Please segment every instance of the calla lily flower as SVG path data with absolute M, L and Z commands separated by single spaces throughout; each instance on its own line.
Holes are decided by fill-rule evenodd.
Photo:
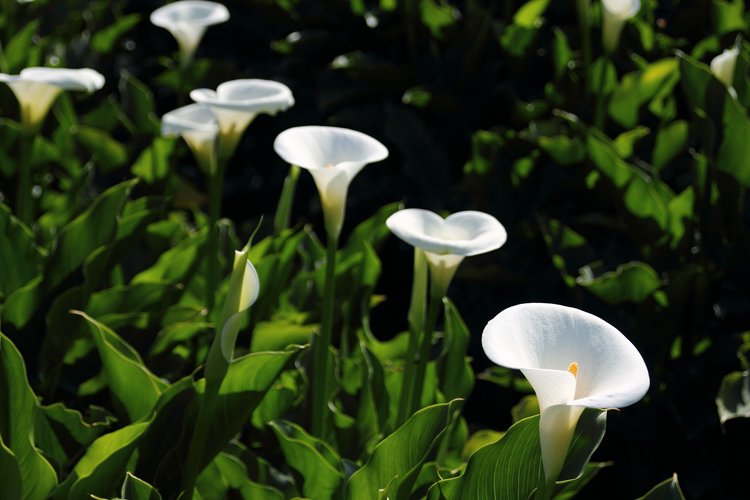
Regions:
M 464 211 L 453 214 L 444 219 L 433 212 L 421 209 L 404 209 L 393 214 L 386 221 L 387 227 L 402 240 L 425 251 L 430 271 L 432 293 L 434 297 L 443 297 L 460 262 L 466 257 L 488 252 L 501 247 L 507 240 L 506 230 L 497 219 L 486 213 L 475 211 Z
M 622 333 L 602 319 L 577 309 L 551 304 L 520 304 L 506 309 L 489 322 L 483 331 L 482 344 L 487 357 L 498 365 L 521 370 L 536 392 L 541 411 L 539 433 L 546 483 L 554 482 L 562 468 L 577 422 L 584 408 L 621 408 L 639 401 L 649 388 L 649 375 L 641 355 Z
M 217 138 L 219 133 L 219 126 L 213 114 L 209 108 L 200 104 L 191 104 L 166 113 L 162 118 L 162 126 L 161 130 L 163 136 L 181 136 L 189 146 L 197 160 L 199 167 L 209 174 L 213 173 L 213 159 L 215 154 Z
M 275 81 L 256 79 L 240 79 L 226 82 L 219 85 L 216 90 L 204 89 L 198 89 L 191 91 L 190 96 L 193 100 L 209 107 L 215 115 L 220 127 L 220 157 L 225 159 L 230 157 L 243 133 L 252 120 L 260 113 L 275 115 L 278 111 L 283 111 L 294 105 L 294 99 L 290 89 L 286 85 Z
M 343 224 L 348 188 L 353 179 L 365 165 L 385 159 L 388 155 L 388 149 L 377 140 L 360 132 L 343 128 L 320 126 L 303 126 L 289 129 L 279 134 L 274 143 L 275 152 L 289 163 L 309 170 L 316 184 L 324 211 L 325 225 L 329 237 L 338 238 Z
M 41 125 L 54 101 L 62 91 L 67 90 L 93 92 L 103 87 L 105 80 L 103 76 L 95 70 L 86 68 L 78 69 L 32 67 L 21 70 L 19 75 L 0 74 L 0 82 L 6 83 L 19 101 L 21 121 L 25 129 L 29 132 L 35 132 Z
M 719 55 L 712 59 L 710 64 L 710 68 L 715 77 L 728 87 L 732 87 L 733 83 L 736 61 L 739 54 L 739 47 L 733 47 L 735 48 L 725 50 Z
M 604 49 L 607 53 L 611 53 L 615 51 L 618 45 L 621 33 L 625 23 L 639 12 L 641 6 L 639 0 L 602 0 L 603 19 L 602 20 L 602 40 Z
M 185 0 L 168 4 L 155 10 L 149 18 L 154 25 L 167 29 L 174 37 L 178 43 L 182 57 L 182 62 L 186 63 L 191 60 L 208 26 L 226 22 L 230 17 L 229 12 L 225 6 L 216 2 L 197 0 Z

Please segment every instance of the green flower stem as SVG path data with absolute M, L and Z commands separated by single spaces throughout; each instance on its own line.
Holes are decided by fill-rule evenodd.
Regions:
M 609 60 L 609 55 L 606 55 L 602 60 L 599 82 L 599 87 L 596 96 L 594 123 L 595 127 L 601 130 L 603 129 L 605 118 L 605 95 L 607 67 Z
M 419 408 L 429 354 L 438 315 L 442 307 L 442 297 L 433 295 L 430 299 L 427 314 L 427 319 L 422 336 L 417 359 L 415 360 L 416 364 L 416 371 L 412 381 L 412 388 L 410 392 L 410 404 L 407 417 L 414 413 Z
M 328 242 L 322 318 L 320 333 L 313 347 L 313 359 L 312 374 L 310 381 L 312 388 L 312 434 L 318 437 L 323 437 L 325 429 L 325 419 L 328 409 L 328 355 L 332 340 L 332 334 L 335 286 L 336 253 L 338 245 L 338 237 L 328 233 Z
M 399 409 L 396 423 L 396 427 L 400 427 L 409 417 L 411 407 L 413 383 L 417 366 L 416 357 L 417 347 L 419 343 L 419 332 L 410 331 L 408 347 L 404 365 L 404 371 Z
M 220 237 L 218 222 L 221 210 L 223 183 L 226 163 L 217 161 L 215 153 L 212 159 L 215 166 L 211 171 L 209 201 L 209 233 L 207 245 L 206 262 L 207 267 L 206 286 L 206 304 L 209 314 L 213 312 L 218 281 L 219 268 L 218 251 L 219 235 Z
M 210 383 L 207 379 L 204 391 L 203 397 L 198 399 L 199 403 L 199 407 L 197 420 L 191 440 L 183 475 L 183 495 L 180 497 L 184 500 L 192 500 L 196 480 L 201 471 L 201 458 L 207 439 L 209 426 L 211 421 L 214 406 L 221 382 L 220 378 L 218 382 Z
M 544 470 L 542 468 L 541 478 L 537 489 L 534 496 L 534 500 L 550 500 L 553 496 L 555 481 L 546 481 Z
M 17 166 L 18 182 L 16 197 L 16 217 L 25 224 L 31 225 L 33 218 L 32 177 L 32 172 L 33 166 L 31 161 L 35 134 L 24 131 L 20 137 L 20 160 Z

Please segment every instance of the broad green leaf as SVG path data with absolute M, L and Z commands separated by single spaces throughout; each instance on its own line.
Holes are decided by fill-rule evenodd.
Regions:
M 276 321 L 259 322 L 253 330 L 250 351 L 255 352 L 282 350 L 291 345 L 301 345 L 310 343 L 313 333 L 319 329 L 319 324 L 299 324 L 289 319 L 274 320 Z
M 684 500 L 685 498 L 680 488 L 676 473 L 672 477 L 658 484 L 645 495 L 637 500 Z
M 160 121 L 154 112 L 155 108 L 155 103 L 153 95 L 151 91 L 146 85 L 131 74 L 124 71 L 121 75 L 121 80 L 123 84 L 123 108 L 135 127 L 134 134 L 158 135 L 160 130 Z
M 250 419 L 252 413 L 270 388 L 277 380 L 281 373 L 299 352 L 299 348 L 278 352 L 252 353 L 236 359 L 231 363 L 219 389 L 219 392 L 212 410 L 212 424 L 209 429 L 207 444 L 202 459 L 206 464 L 223 449 L 231 438 L 235 436 Z M 198 386 L 199 392 L 203 392 L 203 378 Z
M 455 418 L 461 403 L 459 399 L 449 403 L 439 404 L 420 409 L 399 428 L 377 445 L 368 461 L 350 477 L 347 488 L 347 498 L 354 500 L 378 499 L 378 491 L 387 487 L 394 479 L 399 485 L 391 491 L 397 491 L 396 498 L 407 498 L 427 457 L 439 441 L 450 423 Z
M 37 399 L 28 382 L 24 360 L 18 350 L 8 338 L 0 333 L 0 386 L 3 392 L 0 398 L 0 466 L 3 473 L 3 479 L 0 483 L 0 490 L 13 492 L 20 487 L 23 500 L 43 500 L 50 494 L 57 484 L 57 476 L 51 465 L 35 447 L 34 430 L 35 415 L 39 411 Z M 6 484 L 6 470 L 9 478 L 20 476 L 20 482 L 15 485 Z M 13 460 L 17 465 L 17 469 L 13 465 Z
M 34 19 L 19 30 L 7 44 L 5 48 L 4 55 L 5 60 L 3 66 L 5 71 L 11 74 L 18 74 L 23 68 L 36 65 L 29 62 L 30 52 L 29 48 L 33 46 L 32 39 L 37 33 L 40 24 L 40 20 Z
M 5 446 L 0 433 L 0 475 L 3 479 L 0 483 L 0 496 L 10 500 L 21 499 L 23 494 L 22 487 L 23 481 L 19 465 L 16 460 L 15 456 L 11 450 Z
M 485 446 L 490 445 L 498 441 L 504 434 L 504 432 L 495 431 L 490 429 L 482 429 L 471 435 L 465 442 L 462 452 L 462 457 L 466 462 L 476 451 Z
M 248 478 L 248 471 L 246 465 L 237 456 L 221 452 L 206 468 L 197 479 L 197 489 L 205 499 L 232 498 L 232 494 L 237 494 L 244 500 L 281 500 L 285 498 L 280 491 L 270 486 L 255 482 Z
M 611 304 L 620 304 L 626 302 L 641 303 L 662 287 L 661 280 L 655 270 L 647 264 L 642 262 L 631 262 L 618 266 L 616 271 L 605 273 L 598 277 L 592 277 L 590 271 L 582 273 L 576 282 L 601 299 Z
M 335 449 L 323 441 L 310 435 L 299 426 L 291 422 L 280 420 L 269 423 L 275 433 L 286 462 L 290 467 L 298 472 L 302 478 L 302 492 L 306 497 L 324 500 L 337 497 L 344 480 L 344 471 L 341 459 Z
M 621 158 L 626 159 L 632 156 L 636 141 L 637 142 L 650 134 L 650 128 L 639 126 L 618 135 L 614 140 L 613 143 L 615 150 Z
M 496 442 L 479 448 L 470 458 L 462 475 L 455 478 L 440 481 L 429 489 L 428 499 L 499 498 L 506 500 L 527 500 L 536 489 L 542 476 L 541 451 L 539 441 L 539 416 L 533 416 L 517 422 Z M 566 481 L 580 476 L 583 468 L 603 437 L 605 431 L 606 411 L 586 409 L 581 416 L 562 471 L 558 480 Z
M 135 476 L 128 471 L 121 490 L 121 498 L 129 500 L 161 500 L 162 498 L 158 491 L 150 485 Z
M 135 448 L 141 435 L 147 428 L 150 422 L 142 422 L 129 425 L 116 431 L 104 435 L 96 440 L 87 448 L 85 453 L 75 465 L 66 479 L 55 492 L 54 499 L 86 500 L 93 494 L 107 498 L 120 483 L 125 472 L 129 459 Z
M 560 482 L 558 486 L 560 490 L 555 489 L 554 500 L 570 500 L 576 497 L 580 491 L 584 487 L 604 468 L 612 465 L 612 462 L 589 462 L 584 468 L 580 476 L 571 480 Z
M 652 154 L 651 162 L 654 168 L 661 170 L 666 166 L 679 154 L 687 148 L 689 135 L 689 130 L 688 123 L 683 120 L 677 120 L 660 128 L 656 136 L 656 140 Z
M 695 198 L 693 187 L 690 186 L 671 200 L 668 206 L 670 217 L 669 231 L 671 239 L 670 248 L 674 249 L 678 248 L 686 236 L 691 236 L 690 228 L 693 222 Z
M 525 28 L 538 28 L 541 23 L 540 18 L 546 10 L 550 2 L 549 0 L 530 0 L 521 6 L 512 18 L 514 23 Z
M 128 154 L 125 145 L 113 138 L 110 134 L 105 131 L 83 125 L 78 125 L 75 129 L 75 138 L 92 154 L 92 159 L 103 171 L 107 172 L 125 165 L 128 159 Z
M 162 283 L 166 282 L 177 283 L 185 283 L 191 280 L 202 259 L 206 238 L 208 234 L 208 228 L 204 228 L 183 240 L 162 254 L 154 265 L 136 275 L 132 280 L 131 284 L 146 283 Z
M 474 376 L 471 364 L 467 356 L 470 337 L 470 333 L 454 304 L 449 299 L 443 298 L 445 315 L 444 324 L 445 333 L 444 346 L 444 357 L 441 361 L 440 389 L 447 400 L 458 398 L 467 398 L 471 392 L 474 382 Z
M 730 32 L 737 31 L 744 31 L 748 28 L 744 18 L 744 0 L 732 0 L 728 1 L 718 0 L 712 0 L 712 10 L 713 32 L 718 35 L 723 35 Z
M 457 15 L 453 6 L 448 2 L 444 0 L 419 0 L 419 7 L 422 23 L 429 29 L 434 37 L 439 38 L 441 37 L 443 29 L 454 24 L 457 19 Z
M 161 393 L 166 388 L 166 383 L 151 373 L 145 365 L 137 352 L 110 329 L 84 313 L 79 313 L 88 323 L 102 362 L 103 369 L 107 379 L 107 383 L 116 401 L 125 408 L 131 421 L 134 422 L 148 415 L 152 410 Z
M 663 92 L 669 93 L 679 80 L 678 63 L 673 57 L 656 61 L 638 71 L 624 75 L 620 83 L 613 92 L 608 107 L 609 114 L 616 122 L 629 129 L 634 127 L 638 122 L 638 114 L 641 106 L 651 101 L 658 93 Z
M 568 165 L 581 162 L 585 157 L 585 148 L 580 138 L 576 137 L 571 138 L 564 135 L 559 135 L 555 136 L 539 136 L 538 143 L 541 149 L 545 152 L 557 163 L 561 165 Z
M 7 264 L 0 266 L 0 300 L 9 295 L 17 289 L 25 285 L 35 277 L 40 274 L 44 257 L 43 251 L 35 244 L 32 232 L 20 221 L 14 217 L 7 206 L 0 204 L 0 241 L 4 242 L 0 246 L 0 261 Z
M 108 430 L 111 426 L 114 418 L 106 415 L 103 420 L 90 423 L 84 421 L 80 412 L 66 408 L 62 403 L 56 403 L 48 406 L 41 406 L 35 417 L 34 433 L 38 449 L 44 450 L 46 455 L 51 459 L 55 461 L 57 466 L 61 468 L 67 465 L 71 458 L 77 454 Z
M 164 181 L 170 173 L 170 159 L 175 148 L 176 139 L 156 137 L 152 144 L 142 151 L 131 167 L 131 172 L 148 184 L 152 184 Z
M 141 20 L 141 14 L 131 14 L 119 18 L 112 24 L 106 27 L 97 30 L 91 38 L 90 44 L 92 49 L 97 52 L 104 54 L 110 53 L 114 47 L 115 43 L 126 33 L 136 26 Z
M 720 419 L 722 424 L 731 419 L 736 418 L 750 418 L 750 372 L 747 371 L 743 372 L 735 371 L 725 376 L 722 380 L 719 391 L 715 399 Z
M 723 139 L 716 160 L 716 167 L 721 170 L 731 175 L 745 188 L 750 187 L 750 120 L 745 109 L 734 99 L 730 98 L 724 100 L 723 125 Z
M 567 72 L 570 67 L 571 60 L 573 59 L 573 54 L 564 31 L 556 27 L 552 29 L 554 33 L 553 57 L 555 73 L 555 77 L 559 79 L 561 77 Z
M 540 409 L 538 400 L 535 394 L 531 394 L 523 397 L 517 404 L 512 407 L 511 412 L 513 424 L 525 418 L 540 414 Z

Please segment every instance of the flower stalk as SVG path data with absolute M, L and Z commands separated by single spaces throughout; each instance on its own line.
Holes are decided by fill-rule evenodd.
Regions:
M 313 365 L 311 381 L 312 385 L 312 434 L 319 437 L 324 437 L 326 416 L 328 411 L 328 367 L 329 349 L 332 343 L 332 335 L 335 289 L 336 254 L 338 246 L 338 236 L 329 232 L 327 240 L 327 254 L 321 327 L 319 335 L 313 347 Z
M 26 225 L 31 225 L 34 216 L 34 212 L 32 192 L 32 179 L 33 169 L 32 160 L 35 135 L 25 130 L 21 133 L 19 142 L 20 152 L 20 160 L 17 167 L 18 181 L 16 196 L 16 217 Z

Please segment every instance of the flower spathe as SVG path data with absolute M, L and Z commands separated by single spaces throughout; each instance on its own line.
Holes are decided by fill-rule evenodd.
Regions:
M 715 77 L 725 85 L 731 88 L 733 84 L 736 61 L 739 54 L 739 47 L 733 47 L 735 48 L 725 50 L 719 55 L 712 59 L 710 64 L 710 68 Z
M 465 211 L 452 214 L 445 219 L 431 211 L 420 209 L 404 209 L 393 214 L 386 221 L 387 227 L 402 240 L 425 251 L 430 270 L 433 294 L 444 295 L 457 268 L 464 257 L 485 253 L 501 247 L 507 240 L 506 230 L 496 218 L 486 213 L 475 211 Z
M 229 12 L 225 6 L 215 2 L 199 0 L 184 0 L 171 3 L 159 8 L 152 12 L 150 19 L 154 25 L 167 29 L 177 41 L 181 52 L 183 64 L 191 60 L 208 26 L 226 22 L 230 17 Z
M 578 420 L 584 408 L 621 408 L 635 403 L 645 395 L 649 386 L 649 375 L 645 364 L 638 351 L 623 334 L 602 319 L 578 309 L 552 304 L 531 303 L 514 306 L 503 311 L 488 323 L 482 335 L 482 345 L 487 357 L 496 364 L 509 368 L 520 369 L 535 390 L 540 405 L 540 441 L 546 482 L 554 481 L 560 473 Z
M 60 93 L 65 90 L 93 92 L 104 87 L 105 78 L 95 70 L 87 68 L 79 69 L 31 67 L 22 70 L 19 75 L 0 74 L 0 82 L 6 83 L 17 98 L 20 108 L 21 121 L 27 131 L 34 132 L 38 129 L 46 116 L 51 106 Z
M 257 115 L 263 113 L 273 115 L 294 105 L 294 100 L 291 90 L 285 85 L 276 81 L 257 79 L 241 79 L 225 82 L 219 85 L 216 90 L 204 89 L 196 89 L 190 92 L 190 96 L 193 100 L 210 108 L 215 116 L 220 128 L 220 157 L 226 159 L 232 154 L 245 129 Z
M 603 13 L 602 22 L 602 41 L 604 49 L 607 53 L 611 53 L 615 51 L 618 45 L 621 33 L 625 23 L 639 12 L 641 6 L 639 0 L 602 0 L 602 9 Z
M 161 131 L 163 136 L 181 136 L 186 142 L 194 154 L 199 165 L 207 173 L 211 174 L 213 169 L 213 161 L 219 129 L 218 123 L 210 109 L 200 104 L 191 104 L 166 113 L 162 118 L 162 124 Z
M 274 148 L 277 154 L 289 163 L 307 169 L 311 174 L 319 192 L 324 213 L 326 231 L 329 237 L 338 238 L 343 224 L 348 188 L 352 180 L 365 165 L 385 159 L 388 155 L 388 150 L 382 143 L 364 133 L 344 128 L 321 126 L 304 126 L 289 129 L 278 135 L 274 142 Z

